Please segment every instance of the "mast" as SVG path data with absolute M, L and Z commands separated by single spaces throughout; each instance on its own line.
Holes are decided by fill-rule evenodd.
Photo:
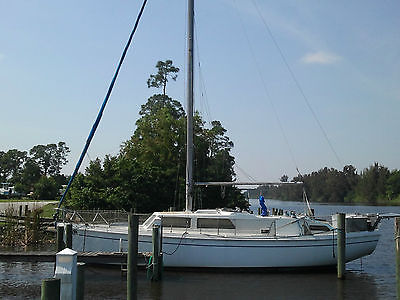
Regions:
M 194 0 L 188 0 L 188 21 L 187 44 L 187 111 L 187 146 L 186 169 L 186 211 L 192 211 L 193 207 L 193 54 L 194 32 Z

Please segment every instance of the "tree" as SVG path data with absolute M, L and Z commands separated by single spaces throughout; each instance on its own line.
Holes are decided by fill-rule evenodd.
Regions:
M 288 178 L 290 178 L 285 174 L 281 176 L 280 181 L 284 183 L 287 182 L 288 182 Z
M 119 155 L 115 157 L 106 157 L 103 163 L 99 160 L 91 162 L 84 175 L 80 175 L 78 180 L 72 186 L 69 204 L 83 208 L 123 208 L 127 210 L 133 208 L 141 212 L 147 212 L 165 210 L 172 206 L 178 209 L 184 209 L 185 181 L 186 115 L 180 102 L 171 98 L 165 94 L 166 84 L 169 78 L 175 80 L 179 69 L 172 66 L 172 61 L 168 60 L 157 64 L 158 74 L 151 76 L 147 83 L 149 87 L 163 87 L 164 94 L 156 94 L 150 97 L 145 104 L 141 106 L 140 117 L 136 122 L 136 128 L 131 138 L 122 145 Z M 233 181 L 235 174 L 233 169 L 234 159 L 230 154 L 233 144 L 225 134 L 227 132 L 219 121 L 213 121 L 210 127 L 206 128 L 205 123 L 197 112 L 194 117 L 195 167 L 194 179 L 200 181 Z M 195 206 L 207 208 L 239 206 L 243 208 L 248 205 L 243 196 L 236 188 L 216 189 L 211 188 L 204 191 L 199 189 L 195 192 L 197 196 Z
M 37 145 L 32 148 L 29 152 L 33 161 L 39 166 L 42 175 L 46 176 L 48 175 L 52 176 L 60 174 L 62 167 L 68 162 L 67 158 L 69 151 L 70 153 L 69 147 L 66 146 L 65 142 L 60 142 L 57 144 Z
M 166 93 L 166 86 L 169 79 L 169 78 L 175 81 L 177 77 L 177 73 L 179 72 L 179 68 L 173 66 L 173 64 L 172 60 L 166 60 L 165 62 L 161 61 L 157 61 L 156 67 L 158 70 L 157 74 L 153 75 L 153 73 L 147 81 L 148 88 L 152 87 L 161 88 L 163 89 L 163 94 L 165 97 Z
M 54 178 L 43 176 L 39 179 L 39 180 L 34 186 L 34 193 L 33 195 L 35 199 L 48 200 L 53 200 L 57 197 L 59 189 L 57 184 Z
M 400 172 L 399 170 L 396 170 L 392 171 L 388 179 L 387 178 L 386 189 L 386 193 L 389 200 L 393 200 L 397 198 L 400 198 Z
M 34 186 L 39 180 L 41 177 L 41 172 L 40 168 L 32 159 L 28 158 L 26 162 L 19 178 L 18 182 L 15 186 L 16 191 L 23 194 L 27 194 L 33 190 Z
M 12 183 L 15 183 L 22 172 L 23 166 L 27 158 L 27 152 L 23 151 L 20 151 L 16 149 L 12 149 L 5 152 L 0 152 L 0 177 L 3 182 L 8 180 Z
M 356 197 L 359 202 L 366 202 L 375 204 L 382 200 L 387 199 L 386 188 L 386 182 L 389 178 L 390 172 L 386 167 L 382 166 L 377 163 L 373 163 L 375 164 L 365 169 L 361 174 L 360 179 L 356 188 Z

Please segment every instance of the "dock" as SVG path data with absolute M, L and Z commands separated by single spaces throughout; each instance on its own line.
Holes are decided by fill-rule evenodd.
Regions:
M 31 252 L 0 252 L 0 261 L 21 262 L 56 262 L 56 251 L 33 251 Z M 126 264 L 127 260 L 127 252 L 78 252 L 78 262 L 82 262 L 88 264 Z M 138 267 L 145 267 L 148 259 L 148 253 L 138 253 Z

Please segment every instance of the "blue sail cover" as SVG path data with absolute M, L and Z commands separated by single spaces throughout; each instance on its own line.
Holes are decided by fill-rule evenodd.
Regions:
M 268 212 L 267 213 L 267 208 L 265 204 L 265 200 L 263 196 L 260 196 L 259 199 L 259 203 L 261 207 L 261 216 L 267 216 Z

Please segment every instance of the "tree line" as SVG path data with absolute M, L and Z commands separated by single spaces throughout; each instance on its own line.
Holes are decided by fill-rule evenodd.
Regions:
M 62 185 L 66 183 L 67 178 L 61 172 L 62 167 L 68 162 L 67 157 L 70 151 L 64 142 L 58 142 L 57 144 L 37 145 L 33 147 L 28 151 L 21 151 L 17 149 L 13 149 L 6 151 L 0 151 L 0 183 L 7 183 L 15 188 L 9 196 L 24 196 L 29 195 L 36 199 L 51 200 L 56 198 Z
M 340 203 L 363 203 L 375 205 L 400 205 L 400 170 L 390 170 L 376 162 L 367 168 L 358 173 L 355 167 L 351 165 L 347 165 L 341 170 L 326 167 L 312 173 L 303 175 L 299 175 L 293 178 L 291 182 L 303 182 L 303 185 L 287 185 L 267 187 L 262 187 L 252 192 L 252 196 L 263 194 L 269 198 L 294 201 L 301 201 L 303 196 L 303 187 L 311 202 Z M 288 175 L 282 175 L 281 182 L 288 182 Z

